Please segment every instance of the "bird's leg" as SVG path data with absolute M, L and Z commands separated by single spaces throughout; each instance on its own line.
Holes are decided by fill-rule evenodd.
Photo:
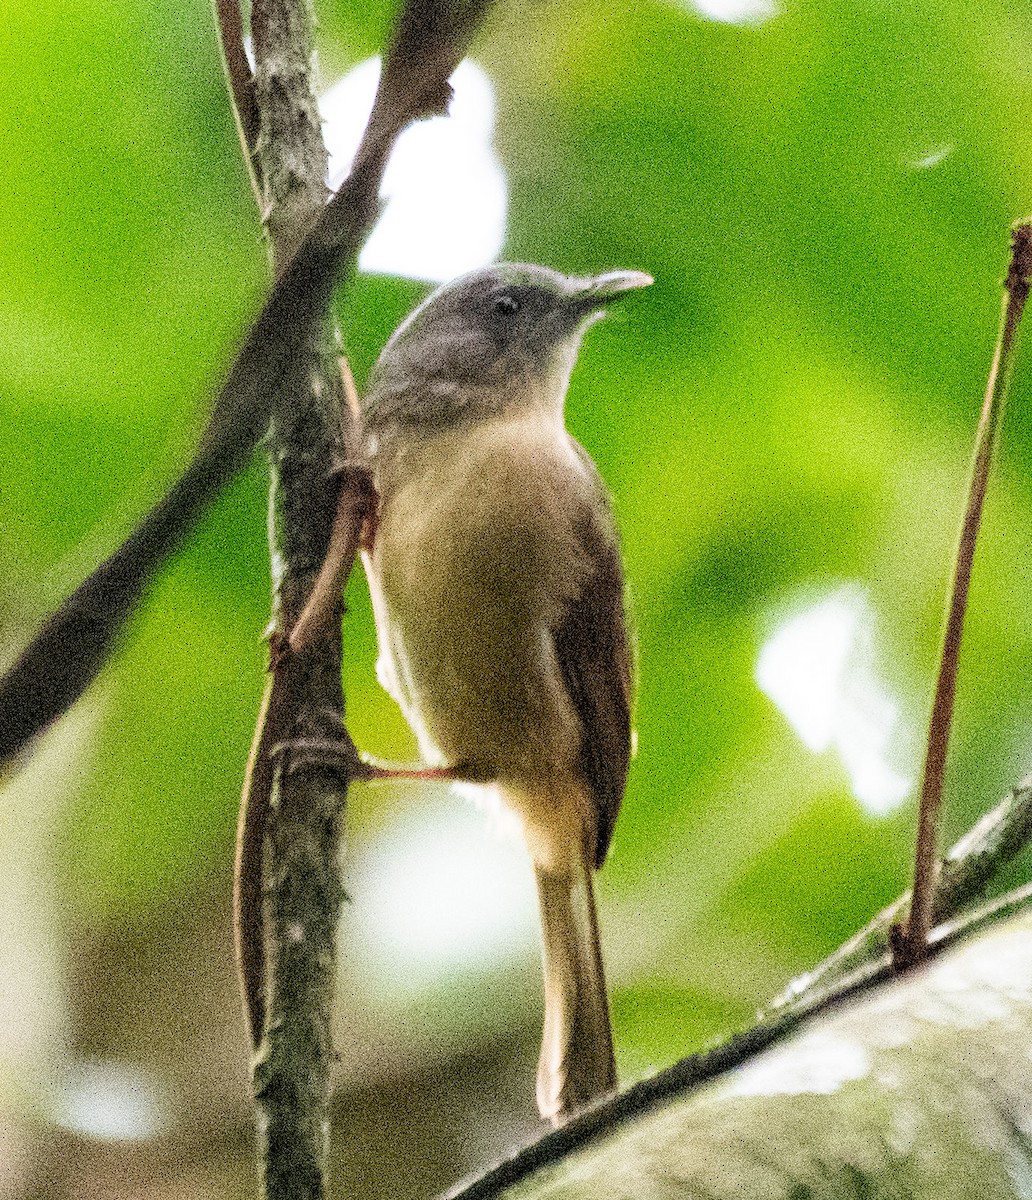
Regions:
M 476 764 L 465 763 L 443 766 L 410 766 L 385 762 L 359 752 L 342 725 L 338 735 L 326 737 L 301 737 L 279 742 L 270 751 L 270 757 L 283 760 L 288 772 L 306 765 L 317 765 L 340 771 L 352 780 L 371 781 L 406 780 L 428 782 L 458 782 L 489 783 L 494 777 Z
M 360 758 L 368 774 L 364 777 L 370 780 L 408 780 L 434 782 L 461 782 L 484 783 L 492 781 L 490 777 L 472 764 L 464 763 L 446 766 L 434 767 L 424 765 L 410 766 L 388 763 L 363 753 Z
M 304 653 L 324 631 L 335 628 L 339 631 L 345 586 L 350 575 L 356 554 L 362 548 L 371 548 L 376 529 L 378 497 L 371 471 L 365 463 L 350 460 L 341 467 L 336 515 L 325 558 L 306 605 L 280 652 Z

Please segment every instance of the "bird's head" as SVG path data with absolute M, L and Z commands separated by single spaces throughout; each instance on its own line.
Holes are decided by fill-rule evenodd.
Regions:
M 592 277 L 570 277 L 539 265 L 501 263 L 460 277 L 432 293 L 395 331 L 377 361 L 362 409 L 369 427 L 394 422 L 433 429 L 494 415 L 520 403 L 562 403 L 583 332 L 615 299 L 652 283 L 650 275 L 635 271 L 613 271 Z

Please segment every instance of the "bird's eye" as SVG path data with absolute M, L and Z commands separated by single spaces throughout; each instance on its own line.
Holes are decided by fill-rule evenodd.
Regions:
M 495 298 L 494 303 L 494 308 L 496 312 L 506 316 L 511 316 L 518 312 L 520 308 L 520 304 L 518 300 L 510 294 L 504 293 Z

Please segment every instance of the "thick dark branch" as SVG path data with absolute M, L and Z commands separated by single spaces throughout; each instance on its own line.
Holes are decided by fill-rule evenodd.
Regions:
M 249 459 L 255 445 L 268 429 L 270 397 L 295 386 L 299 371 L 299 350 L 311 338 L 305 334 L 319 320 L 328 301 L 339 256 L 348 254 L 350 239 L 346 236 L 337 241 L 338 255 L 314 254 L 274 288 L 261 314 L 252 326 L 220 392 L 195 457 L 179 479 L 140 522 L 123 544 L 77 588 L 51 617 L 0 682 L 0 763 L 9 759 L 79 698 L 100 671 L 149 579 L 180 544 L 213 498 Z M 357 221 L 349 225 L 351 240 L 360 235 Z
M 809 974 L 796 980 L 761 1015 L 755 1025 L 713 1049 L 694 1054 L 604 1102 L 514 1154 L 472 1182 L 450 1192 L 447 1200 L 493 1200 L 538 1170 L 552 1164 L 673 1096 L 681 1095 L 750 1059 L 753 1055 L 781 1040 L 807 1019 L 887 980 L 893 974 L 888 932 L 910 900 L 904 895 Z M 981 898 L 991 881 L 1032 842 L 1032 778 L 1024 781 L 956 843 L 945 859 L 936 898 L 935 931 L 929 941 L 934 952 L 945 949 L 1014 911 L 1032 905 L 1032 885 L 1027 885 L 971 913 L 970 906 Z
M 248 402 L 257 400 L 247 379 L 252 347 L 247 347 L 226 388 L 248 391 L 235 402 L 244 418 L 219 445 L 207 441 L 182 476 L 138 525 L 122 545 L 89 576 L 47 621 L 0 682 L 0 764 L 12 758 L 34 737 L 71 706 L 88 687 L 102 667 L 148 581 L 180 543 L 212 499 L 247 461 L 261 430 L 248 426 Z
M 200 450 L 184 474 L 112 556 L 93 573 L 55 613 L 0 682 L 0 763 L 9 759 L 73 704 L 98 674 L 150 577 L 179 545 L 210 502 L 247 460 L 259 439 L 267 432 L 273 398 L 295 390 L 305 350 L 313 345 L 335 286 L 349 277 L 359 249 L 378 211 L 377 196 L 390 146 L 411 116 L 426 115 L 429 96 L 445 96 L 448 76 L 466 52 L 474 23 L 488 8 L 486 0 L 455 9 L 449 4 L 416 3 L 405 9 L 398 28 L 421 25 L 410 13 L 438 15 L 430 24 L 435 38 L 427 54 L 413 49 L 390 56 L 363 151 L 347 181 L 321 213 L 274 286 L 218 396 Z M 405 70 L 392 67 L 396 58 L 408 66 Z M 410 80 L 415 91 L 403 90 Z

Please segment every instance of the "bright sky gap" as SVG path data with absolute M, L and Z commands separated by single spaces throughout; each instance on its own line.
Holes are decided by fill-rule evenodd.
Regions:
M 760 25 L 779 15 L 780 7 L 775 0 L 683 0 L 684 4 L 709 20 L 725 24 L 744 25 Z
M 415 123 L 401 135 L 387 167 L 382 192 L 387 206 L 361 253 L 358 266 L 364 271 L 440 283 L 497 260 L 505 241 L 508 203 L 508 181 L 493 143 L 496 107 L 493 84 L 481 67 L 465 59 L 451 77 L 454 94 L 449 115 Z M 349 169 L 372 106 L 380 70 L 380 58 L 371 58 L 356 66 L 328 90 L 319 102 L 330 159 L 328 175 L 331 188 L 339 185 Z
M 755 671 L 757 685 L 778 706 L 805 746 L 816 754 L 834 748 L 844 765 L 855 797 L 868 812 L 881 816 L 894 811 L 909 795 L 914 781 L 900 773 L 891 761 L 890 749 L 900 724 L 900 708 L 876 672 L 873 633 L 876 619 L 865 591 L 854 585 L 846 585 L 813 605 L 783 621 L 760 649 Z
M 530 867 L 521 845 L 506 834 L 505 827 L 478 803 L 442 794 L 436 799 L 430 792 L 421 796 L 419 805 L 405 811 L 354 864 L 350 889 L 362 906 L 362 927 L 348 953 L 362 962 L 362 976 L 388 993 L 417 992 L 464 974 L 494 969 L 533 949 L 536 943 L 536 911 Z M 454 787 L 468 796 L 474 789 Z

